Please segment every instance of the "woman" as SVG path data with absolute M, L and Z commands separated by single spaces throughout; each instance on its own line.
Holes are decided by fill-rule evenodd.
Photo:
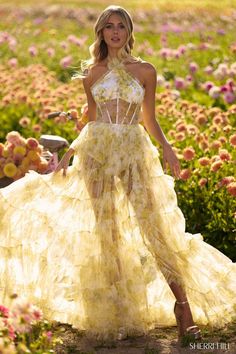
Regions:
M 173 177 L 179 178 L 180 166 L 175 154 L 155 118 L 155 103 L 156 71 L 152 65 L 131 55 L 134 41 L 132 21 L 127 11 L 120 7 L 110 5 L 99 17 L 95 26 L 95 41 L 91 48 L 92 59 L 84 64 L 86 72 L 83 78 L 84 88 L 87 96 L 89 121 L 80 134 L 62 158 L 55 173 L 42 176 L 32 171 L 23 178 L 0 192 L 2 204 L 0 215 L 2 219 L 1 236 L 1 300 L 6 302 L 12 292 L 20 293 L 41 307 L 48 318 L 70 323 L 97 338 L 122 338 L 127 335 L 143 333 L 158 325 L 173 325 L 177 320 L 179 340 L 189 335 L 193 340 L 201 338 L 200 330 L 193 320 L 200 324 L 222 325 L 232 320 L 235 303 L 235 265 L 224 255 L 203 241 L 201 235 L 192 235 L 185 232 L 185 220 L 177 204 Z M 162 145 L 164 170 L 168 164 L 174 177 L 164 174 L 160 163 L 158 150 L 151 142 L 148 132 Z M 141 105 L 145 129 L 139 123 Z M 71 156 L 75 154 L 72 166 L 68 167 Z M 175 299 L 174 313 L 172 307 Z

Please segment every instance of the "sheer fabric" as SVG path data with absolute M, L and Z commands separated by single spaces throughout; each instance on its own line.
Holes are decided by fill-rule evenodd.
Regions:
M 185 289 L 192 309 L 194 319 L 197 324 L 209 324 L 216 327 L 231 321 L 235 314 L 236 270 L 232 261 L 216 249 L 203 241 L 202 235 L 186 233 L 184 216 L 178 207 L 173 178 L 164 174 L 159 158 L 159 153 L 143 126 L 139 124 L 139 113 L 145 91 L 141 84 L 122 65 L 110 69 L 91 89 L 98 108 L 97 120 L 89 122 L 71 145 L 75 150 L 73 164 L 68 169 L 66 178 L 61 172 L 57 174 L 41 175 L 31 170 L 26 176 L 0 191 L 0 301 L 7 305 L 11 294 L 15 292 L 41 307 L 47 318 L 69 323 L 86 331 L 87 335 L 102 339 L 116 338 L 121 326 L 130 335 L 145 333 L 156 326 L 176 325 L 173 309 L 175 299 L 168 285 L 174 280 Z

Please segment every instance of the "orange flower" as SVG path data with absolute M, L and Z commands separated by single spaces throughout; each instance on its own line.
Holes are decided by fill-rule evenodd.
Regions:
M 235 147 L 236 145 L 236 134 L 234 134 L 230 136 L 229 139 L 230 144 Z
M 218 140 L 216 140 L 212 142 L 210 146 L 212 149 L 219 149 L 222 145 L 222 143 Z
M 198 183 L 198 184 L 200 187 L 204 187 L 206 184 L 208 180 L 206 179 L 208 178 L 201 178 Z
M 41 132 L 42 128 L 40 124 L 34 124 L 32 127 L 32 131 L 37 132 Z
M 220 115 L 218 115 L 214 117 L 213 120 L 213 124 L 220 125 L 218 124 L 222 124 L 223 120 L 222 116 Z
M 203 150 L 204 151 L 208 149 L 209 145 L 207 141 L 205 140 L 201 141 L 199 144 L 199 148 Z
M 195 155 L 195 150 L 191 147 L 186 147 L 183 151 L 183 156 L 186 161 L 189 161 L 193 159 Z
M 236 197 L 236 182 L 232 182 L 227 185 L 227 190 L 229 193 L 230 194 L 235 197 Z
M 195 119 L 197 124 L 201 125 L 205 125 L 207 122 L 207 118 L 204 116 L 206 115 L 200 114 L 195 118 L 197 119 Z
M 221 161 L 216 161 L 212 163 L 210 170 L 213 172 L 215 172 L 219 170 L 223 164 L 223 162 Z
M 38 152 L 34 150 L 30 150 L 27 155 L 27 157 L 31 160 L 29 161 L 33 161 L 35 162 L 40 160 L 40 156 Z
M 42 158 L 41 159 L 38 165 L 37 170 L 39 173 L 43 173 L 47 171 L 48 167 L 48 161 L 46 159 Z
M 207 157 L 201 157 L 203 158 L 199 158 L 198 161 L 201 166 L 206 166 L 210 164 L 210 159 Z
M 183 132 L 179 132 L 175 134 L 175 139 L 178 141 L 183 141 L 185 138 L 185 134 Z
M 185 169 L 181 170 L 180 174 L 180 178 L 183 180 L 186 180 L 190 178 L 191 176 L 191 170 L 189 169 Z
M 187 132 L 190 134 L 197 134 L 199 130 L 196 125 L 192 124 L 188 124 L 187 127 Z
M 227 142 L 227 138 L 225 136 L 221 136 L 217 139 L 223 144 Z
M 4 144 L 0 143 L 0 158 L 2 155 L 2 153 L 4 149 Z
M 176 126 L 176 130 L 179 132 L 182 132 L 187 131 L 187 127 L 185 123 L 181 122 L 183 123 L 181 123 Z
M 26 117 L 22 117 L 19 121 L 19 124 L 23 127 L 27 127 L 30 123 L 31 122 L 30 118 Z
M 232 126 L 228 124 L 229 125 L 226 125 L 223 129 L 224 132 L 228 133 L 232 130 Z

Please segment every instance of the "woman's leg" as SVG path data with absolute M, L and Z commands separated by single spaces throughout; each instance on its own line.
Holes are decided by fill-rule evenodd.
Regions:
M 182 284 L 181 274 L 177 270 L 178 268 L 172 253 L 168 254 L 168 246 L 163 241 L 161 253 L 156 247 L 155 239 L 160 238 L 166 239 L 162 234 L 162 230 L 159 230 L 161 235 L 151 235 L 149 226 L 151 222 L 147 222 L 147 220 L 143 220 L 142 215 L 139 215 L 140 210 L 136 207 L 135 198 L 131 197 L 133 190 L 133 175 L 130 167 L 127 180 L 124 180 L 125 171 L 120 176 L 124 189 L 128 198 L 131 203 L 136 214 L 140 229 L 145 236 L 144 242 L 155 258 L 158 266 L 162 272 L 168 284 L 176 299 L 174 311 L 176 318 L 181 319 L 181 323 L 177 322 L 180 337 L 185 332 L 187 328 L 194 325 L 194 323 L 191 311 L 184 288 L 181 284 Z M 146 215 L 150 215 L 155 203 L 151 191 L 146 187 L 146 193 L 140 194 L 138 198 L 142 198 L 143 212 L 146 208 Z M 139 171 L 141 177 L 143 173 L 142 168 Z M 166 250 L 163 256 L 162 251 L 165 247 Z M 173 280 L 173 278 L 178 279 L 178 282 Z M 142 185 L 146 185 L 143 182 Z
M 181 286 L 174 282 L 170 282 L 169 286 L 173 293 L 175 297 L 177 302 L 182 302 L 185 304 L 177 304 L 175 311 L 176 315 L 181 315 L 182 319 L 183 332 L 184 331 L 185 331 L 187 327 L 195 325 L 194 324 L 194 323 L 190 307 L 188 302 L 186 303 L 188 300 L 186 295 L 184 291 Z

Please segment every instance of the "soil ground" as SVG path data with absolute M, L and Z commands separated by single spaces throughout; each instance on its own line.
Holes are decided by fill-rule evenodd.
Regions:
M 223 328 L 210 331 L 207 327 L 200 327 L 202 332 L 203 340 L 193 343 L 188 343 L 185 347 L 181 347 L 177 342 L 176 335 L 177 331 L 177 327 L 156 328 L 152 330 L 146 335 L 138 337 L 129 337 L 123 340 L 107 343 L 92 340 L 87 338 L 84 333 L 65 324 L 57 324 L 55 330 L 60 333 L 60 337 L 64 343 L 57 345 L 56 352 L 58 354 L 180 354 L 196 354 L 200 353 L 204 354 L 208 354 L 212 353 L 216 354 L 221 353 L 232 354 L 236 354 L 236 320 L 235 322 Z

